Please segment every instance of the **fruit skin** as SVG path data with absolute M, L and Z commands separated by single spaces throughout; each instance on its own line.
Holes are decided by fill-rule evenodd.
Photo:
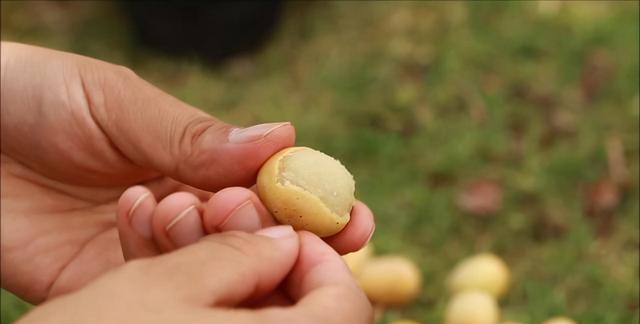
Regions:
M 258 195 L 278 222 L 291 225 L 297 230 L 306 230 L 312 232 L 321 237 L 327 237 L 335 234 L 342 230 L 350 220 L 350 209 L 355 200 L 353 193 L 355 188 L 352 176 L 345 170 L 347 179 L 339 179 L 349 187 L 342 191 L 350 191 L 350 195 L 343 195 L 349 210 L 341 214 L 336 214 L 317 196 L 299 186 L 286 182 L 281 184 L 281 162 L 287 156 L 303 150 L 310 150 L 326 156 L 322 153 L 306 147 L 292 147 L 280 151 L 271 157 L 262 167 L 258 174 L 257 183 Z M 333 159 L 339 167 L 344 168 L 337 160 Z M 310 169 L 319 165 L 309 165 Z M 331 181 L 335 179 L 327 179 Z M 337 183 L 340 181 L 332 181 Z
M 355 277 L 358 277 L 363 267 L 369 259 L 370 260 L 373 256 L 374 250 L 372 244 L 367 244 L 362 248 L 358 251 L 346 254 L 342 256 L 343 259 L 350 270 Z
M 414 300 L 420 293 L 422 286 L 422 275 L 419 269 L 414 262 L 404 256 L 396 255 L 388 255 L 372 258 L 364 264 L 357 277 L 358 282 L 370 300 L 374 303 L 391 306 L 408 304 Z
M 504 261 L 495 255 L 490 253 L 481 253 L 463 260 L 454 268 L 449 276 L 447 284 L 451 293 L 455 293 L 467 290 L 477 289 L 485 291 L 497 298 L 505 294 L 510 283 L 510 272 Z
M 396 320 L 391 322 L 390 324 L 422 324 L 419 322 L 414 320 L 402 319 L 400 320 Z
M 452 297 L 447 306 L 445 312 L 445 324 L 497 324 L 500 316 L 498 305 L 494 297 L 486 292 L 478 290 L 468 290 L 456 294 Z
M 541 324 L 576 324 L 576 322 L 570 318 L 559 316 L 560 317 L 554 317 L 546 320 Z

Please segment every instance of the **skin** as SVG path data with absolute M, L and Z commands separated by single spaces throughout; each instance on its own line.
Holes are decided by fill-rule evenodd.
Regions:
M 308 232 L 295 233 L 290 226 L 277 226 L 252 234 L 233 232 L 212 235 L 190 246 L 170 254 L 128 263 L 98 279 L 84 289 L 57 299 L 38 308 L 22 319 L 21 323 L 266 323 L 372 323 L 371 306 L 362 292 L 357 288 L 340 256 L 318 237 Z M 272 237 L 275 231 L 279 237 Z
M 151 257 L 195 243 L 209 234 L 238 230 L 251 232 L 276 224 L 251 189 L 259 168 L 272 154 L 295 143 L 295 129 L 287 123 L 257 127 L 265 131 L 239 142 L 230 135 L 238 133 L 237 127 L 223 122 L 170 96 L 141 79 L 129 69 L 86 57 L 25 45 L 2 42 L 1 191 L 1 271 L 2 287 L 33 303 L 40 303 L 53 297 L 76 291 L 106 272 L 122 265 L 126 259 Z M 343 231 L 324 240 L 340 254 L 358 250 L 366 241 L 374 229 L 372 211 L 358 201 L 352 210 L 352 220 Z M 166 227 L 187 208 L 196 211 L 179 221 L 180 231 L 171 236 Z M 236 211 L 249 201 L 256 212 L 239 215 Z M 122 276 L 124 282 L 135 286 L 133 277 Z M 136 215 L 135 227 L 131 216 Z

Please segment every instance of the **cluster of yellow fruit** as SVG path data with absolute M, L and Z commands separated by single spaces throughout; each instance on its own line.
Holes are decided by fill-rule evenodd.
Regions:
M 508 267 L 502 259 L 492 253 L 483 253 L 475 255 L 463 260 L 456 265 L 449 276 L 447 283 L 448 289 L 452 295 L 445 312 L 445 324 L 494 324 L 500 321 L 500 312 L 497 300 L 506 294 L 511 281 L 511 275 Z M 543 324 L 576 324 L 573 320 L 563 317 L 556 317 L 544 321 Z M 502 324 L 517 324 L 517 322 L 507 321 Z
M 506 294 L 511 281 L 511 274 L 505 262 L 496 255 L 489 253 L 482 253 L 463 260 L 455 266 L 447 280 L 447 286 L 451 296 L 446 308 L 444 318 L 445 324 L 495 324 L 500 322 L 500 311 L 497 300 Z M 342 256 L 366 294 L 379 311 L 384 307 L 405 305 L 415 300 L 421 291 L 422 285 L 422 276 L 418 267 L 410 259 L 398 255 L 374 256 L 373 249 L 370 244 L 359 251 Z M 564 317 L 554 317 L 543 322 L 543 324 L 575 324 L 574 320 Z M 390 324 L 419 324 L 418 321 L 405 319 L 395 321 Z M 512 321 L 507 321 L 502 324 L 519 324 Z

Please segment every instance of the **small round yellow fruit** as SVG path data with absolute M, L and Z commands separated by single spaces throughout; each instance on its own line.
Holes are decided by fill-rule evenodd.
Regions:
M 448 279 L 448 284 L 449 290 L 453 293 L 460 292 L 466 290 L 472 290 L 476 289 L 485 291 L 497 298 L 505 294 L 508 288 L 510 281 L 510 272 L 505 262 L 494 254 L 486 253 L 482 253 L 468 258 L 461 261 L 452 271 Z
M 360 285 L 372 302 L 384 305 L 401 305 L 409 303 L 415 299 L 420 293 L 422 286 L 422 275 L 416 264 L 406 257 L 397 255 L 388 255 L 386 256 L 376 257 L 372 258 L 362 266 L 357 278 Z
M 390 323 L 391 324 L 422 324 L 419 322 L 414 320 L 402 319 L 400 320 L 395 320 Z
M 494 324 L 498 323 L 499 317 L 499 307 L 494 297 L 486 292 L 478 290 L 468 290 L 456 294 L 452 297 L 447 306 L 445 312 L 445 324 Z
M 546 320 L 541 324 L 576 324 L 576 322 L 570 318 L 559 316 L 560 317 L 554 317 Z
M 364 245 L 364 247 L 357 251 L 343 255 L 343 259 L 351 271 L 356 277 L 360 274 L 361 270 L 364 265 L 373 255 L 373 248 L 371 244 Z
M 316 234 L 321 237 L 326 237 L 338 233 L 350 221 L 350 212 L 354 203 L 355 181 L 347 169 L 337 160 L 321 152 L 305 147 L 292 147 L 280 151 L 271 157 L 262 167 L 258 174 L 257 183 L 258 194 L 265 205 L 273 215 L 280 223 L 292 225 L 296 230 L 307 230 Z

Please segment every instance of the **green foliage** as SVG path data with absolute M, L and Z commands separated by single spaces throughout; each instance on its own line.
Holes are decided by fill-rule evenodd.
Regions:
M 489 249 L 504 257 L 514 272 L 514 285 L 501 303 L 504 319 L 535 323 L 562 313 L 582 323 L 630 323 L 639 321 L 638 211 L 639 98 L 638 57 L 638 4 L 634 2 L 570 2 L 550 11 L 537 2 L 481 2 L 350 2 L 292 3 L 272 43 L 257 54 L 213 67 L 189 58 L 174 59 L 136 47 L 119 12 L 108 3 L 2 3 L 2 39 L 31 43 L 77 52 L 133 67 L 139 75 L 180 98 L 227 121 L 242 125 L 290 119 L 297 128 L 298 144 L 315 147 L 341 159 L 356 176 L 359 199 L 366 201 L 376 213 L 377 231 L 372 241 L 379 253 L 406 253 L 419 263 L 425 275 L 425 290 L 415 305 L 387 310 L 383 319 L 414 318 L 426 323 L 440 322 L 447 298 L 443 280 L 458 259 Z M 608 174 L 605 142 L 613 133 L 622 139 L 630 174 L 629 185 L 615 213 L 613 234 L 600 238 L 583 213 L 582 192 L 585 185 Z M 461 186 L 471 178 L 493 178 L 504 186 L 504 208 L 492 218 L 478 219 L 457 210 L 454 200 Z M 27 308 L 3 291 L 2 323 L 9 323 Z M 548 230 L 541 219 L 552 219 L 565 229 L 554 235 L 538 235 Z M 586 90 L 585 82 L 596 85 Z M 598 73 L 589 74 L 591 65 Z M 589 100 L 585 91 L 594 92 Z

